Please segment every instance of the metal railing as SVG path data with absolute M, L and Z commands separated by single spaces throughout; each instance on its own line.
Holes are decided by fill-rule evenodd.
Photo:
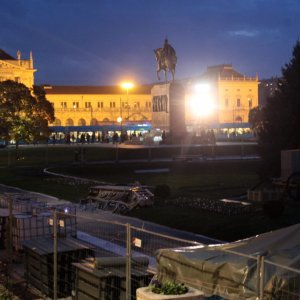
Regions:
M 135 299 L 135 290 L 140 287 L 148 285 L 152 277 L 157 271 L 157 249 L 167 249 L 182 248 L 191 249 L 204 246 L 198 242 L 174 237 L 115 220 L 115 215 L 108 212 L 97 213 L 96 209 L 88 211 L 67 212 L 63 210 L 54 210 L 47 214 L 48 222 L 39 223 L 33 216 L 34 227 L 30 221 L 16 223 L 13 211 L 27 208 L 19 203 L 11 201 L 9 206 L 8 243 L 9 258 L 13 258 L 12 251 L 17 251 L 23 255 L 24 261 L 24 275 L 27 283 L 40 291 L 42 295 L 55 299 L 72 296 L 76 299 L 102 299 L 106 297 L 113 299 Z M 186 265 L 189 269 L 188 276 L 179 274 L 176 279 L 204 291 L 206 295 L 211 294 L 222 296 L 227 295 L 226 299 L 248 299 L 250 295 L 258 299 L 290 299 L 295 300 L 300 298 L 300 270 L 272 260 L 261 255 L 250 255 L 238 252 L 224 247 L 220 250 L 217 246 L 211 246 L 211 250 L 216 250 L 224 263 L 231 262 L 241 266 L 241 272 L 233 280 L 221 267 L 213 276 L 218 276 L 218 286 L 209 278 L 210 274 L 207 270 Z M 41 236 L 34 233 L 39 231 L 39 225 L 48 234 Z M 293 266 L 297 266 L 297 255 L 295 257 Z M 21 239 L 23 243 L 20 250 Z M 231 272 L 229 267 L 226 272 Z

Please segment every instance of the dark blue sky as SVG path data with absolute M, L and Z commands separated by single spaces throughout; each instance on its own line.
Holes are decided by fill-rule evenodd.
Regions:
M 166 36 L 177 53 L 178 59 L 176 75 L 178 79 L 199 75 L 205 71 L 208 65 L 232 63 L 235 69 L 248 76 L 254 76 L 258 73 L 259 78 L 268 78 L 272 76 L 280 76 L 282 66 L 290 60 L 293 46 L 299 38 L 300 30 L 300 0 L 294 0 L 25 0 L 1 0 L 0 11 L 0 48 L 14 56 L 19 48 L 23 58 L 29 58 L 29 51 L 33 50 L 37 84 L 70 85 L 117 85 L 122 79 L 131 78 L 138 83 L 151 83 L 156 81 L 156 65 L 152 49 L 161 47 Z

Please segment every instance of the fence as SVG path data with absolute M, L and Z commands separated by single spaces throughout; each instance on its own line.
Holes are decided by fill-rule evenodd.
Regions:
M 14 234 L 18 241 L 18 234 L 25 237 L 22 241 L 22 248 L 13 248 L 22 255 L 24 262 L 24 277 L 29 285 L 39 290 L 41 294 L 52 299 L 64 298 L 69 297 L 73 299 L 109 299 L 113 300 L 124 299 L 135 299 L 136 289 L 148 285 L 152 277 L 157 271 L 157 261 L 161 264 L 159 252 L 166 254 L 169 250 L 175 253 L 188 252 L 203 246 L 198 242 L 180 239 L 114 220 L 114 215 L 110 213 L 102 213 L 100 218 L 96 211 L 82 212 L 68 211 L 53 211 L 48 216 L 48 222 L 42 226 L 47 228 L 47 236 L 29 236 L 22 231 L 18 230 L 18 222 L 7 222 L 13 229 L 8 231 Z M 175 279 L 204 291 L 206 295 L 220 295 L 225 299 L 300 299 L 300 270 L 267 260 L 263 256 L 242 254 L 228 249 L 223 249 L 213 255 L 218 260 L 207 259 L 215 264 L 219 262 L 221 267 L 212 269 L 191 265 L 173 256 L 159 267 L 162 275 L 172 278 L 176 275 Z M 226 262 L 233 262 L 238 272 L 234 273 L 234 269 Z M 167 254 L 163 259 L 170 258 Z M 17 202 L 18 207 L 24 207 Z M 209 248 L 216 250 L 217 246 Z M 181 269 L 176 273 L 177 267 Z

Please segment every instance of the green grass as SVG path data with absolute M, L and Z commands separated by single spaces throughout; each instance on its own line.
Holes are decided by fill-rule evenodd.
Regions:
M 153 207 L 140 209 L 132 211 L 129 215 L 168 226 L 201 234 L 227 241 L 239 239 L 300 222 L 300 204 L 296 202 L 287 203 L 283 215 L 275 219 L 271 219 L 264 215 L 262 211 L 245 215 L 230 216 L 204 211 L 200 209 L 180 208 L 170 204 L 173 198 L 184 197 L 205 198 L 213 200 L 243 194 L 260 181 L 257 172 L 260 163 L 256 161 L 208 161 L 201 163 L 135 163 L 127 164 L 121 163 L 99 164 L 98 162 L 104 159 L 114 159 L 115 149 L 101 148 L 86 148 L 87 164 L 70 164 L 74 159 L 74 153 L 75 147 L 56 147 L 51 146 L 47 148 L 22 148 L 20 152 L 21 160 L 13 160 L 14 154 L 14 149 L 0 149 L 0 183 L 18 187 L 28 190 L 45 193 L 59 198 L 77 202 L 87 195 L 89 184 L 76 184 L 44 174 L 42 170 L 47 165 L 53 171 L 79 177 L 88 178 L 109 183 L 118 183 L 123 184 L 137 181 L 152 188 L 161 184 L 166 184 L 170 186 L 172 192 L 168 204 L 159 198 Z M 141 158 L 149 154 L 147 149 L 127 150 L 120 155 L 130 158 Z M 159 168 L 167 168 L 171 171 L 167 173 L 151 173 L 137 174 L 135 170 L 152 169 Z M 171 153 L 164 149 L 160 154 L 164 156 L 173 154 L 175 150 Z M 159 156 L 158 152 L 151 155 Z
M 106 182 L 119 183 L 124 184 L 138 181 L 142 184 L 154 187 L 161 184 L 165 184 L 169 185 L 172 191 L 172 196 L 192 196 L 209 197 L 213 199 L 219 199 L 220 195 L 229 196 L 245 193 L 247 189 L 256 184 L 259 180 L 256 171 L 258 163 L 246 161 L 244 162 L 209 162 L 197 164 L 173 163 L 155 163 L 115 164 L 101 165 L 97 164 L 87 165 L 75 165 L 50 169 L 56 172 L 60 172 L 74 176 L 79 176 Z M 138 174 L 134 171 L 148 169 L 149 170 L 159 168 L 169 169 L 168 173 L 146 173 Z
M 145 208 L 133 211 L 129 215 L 140 218 L 144 220 L 166 225 L 170 227 L 188 231 L 218 239 L 225 241 L 233 241 L 287 226 L 298 223 L 300 222 L 300 207 L 299 203 L 291 202 L 286 205 L 283 215 L 275 219 L 271 219 L 264 215 L 262 211 L 245 215 L 228 216 L 201 210 L 188 208 L 184 209 L 176 207 L 163 205 L 150 208 Z

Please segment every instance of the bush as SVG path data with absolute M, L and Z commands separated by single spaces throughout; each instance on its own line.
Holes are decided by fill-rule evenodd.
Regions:
M 171 192 L 171 190 L 169 186 L 165 184 L 161 184 L 163 185 L 157 185 L 154 191 L 154 195 L 161 198 L 166 198 L 170 196 Z
M 184 294 L 188 292 L 188 287 L 185 286 L 184 283 L 178 283 L 170 281 L 166 281 L 166 282 L 162 284 L 157 281 L 156 281 L 150 285 L 151 289 L 152 292 L 157 294 L 170 295 L 180 295 Z

